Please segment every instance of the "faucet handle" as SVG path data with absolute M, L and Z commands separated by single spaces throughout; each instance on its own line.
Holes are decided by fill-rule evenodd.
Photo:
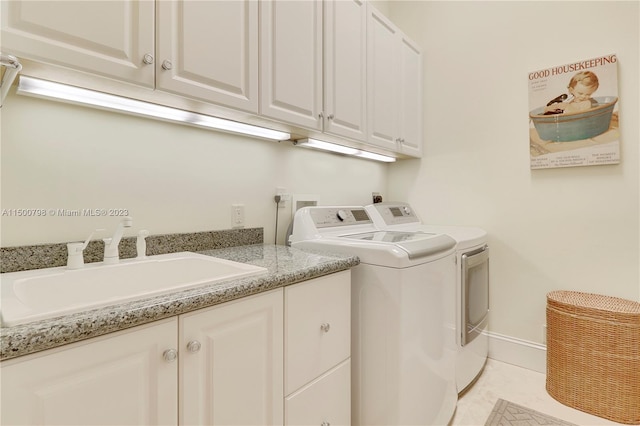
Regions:
M 116 257 L 117 258 L 119 257 L 118 246 L 112 247 L 111 243 L 112 243 L 113 238 L 103 238 L 104 246 L 104 259 Z
M 136 242 L 137 258 L 145 258 L 146 256 L 146 243 L 145 239 L 149 236 L 149 231 L 147 230 L 140 230 L 137 237 Z
M 96 232 L 100 232 L 106 229 L 96 229 L 90 234 L 84 242 L 75 242 L 67 244 L 68 253 L 68 257 L 67 264 L 68 269 L 78 269 L 83 267 L 84 263 L 83 252 L 88 245 L 92 237 Z

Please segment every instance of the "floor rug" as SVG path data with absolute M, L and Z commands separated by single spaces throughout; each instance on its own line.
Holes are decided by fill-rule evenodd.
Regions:
M 540 425 L 555 426 L 577 426 L 573 424 L 544 414 L 536 411 L 513 403 L 499 398 L 494 407 L 484 426 L 536 426 Z

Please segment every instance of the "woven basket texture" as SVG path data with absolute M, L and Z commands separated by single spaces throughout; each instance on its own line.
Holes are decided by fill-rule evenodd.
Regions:
M 600 417 L 626 424 L 640 424 L 640 303 L 608 296 L 570 291 L 554 291 L 547 294 L 547 366 L 546 387 L 549 394 L 563 404 Z

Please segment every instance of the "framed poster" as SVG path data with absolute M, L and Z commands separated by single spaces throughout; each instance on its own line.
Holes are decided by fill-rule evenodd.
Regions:
M 530 163 L 531 169 L 617 164 L 620 162 L 618 105 L 617 58 L 615 54 L 604 56 L 536 71 L 529 73 L 529 113 Z

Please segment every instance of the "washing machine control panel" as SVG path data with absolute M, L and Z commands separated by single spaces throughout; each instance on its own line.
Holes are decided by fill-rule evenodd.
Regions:
M 310 210 L 310 214 L 316 228 L 322 228 L 342 226 L 366 224 L 370 224 L 373 222 L 364 208 L 341 208 L 335 207 L 317 208 L 317 207 Z
M 371 216 L 374 216 L 374 221 L 378 221 L 375 219 L 381 219 L 386 226 L 403 224 L 420 223 L 420 221 L 409 204 L 403 203 L 377 203 L 365 207 Z

